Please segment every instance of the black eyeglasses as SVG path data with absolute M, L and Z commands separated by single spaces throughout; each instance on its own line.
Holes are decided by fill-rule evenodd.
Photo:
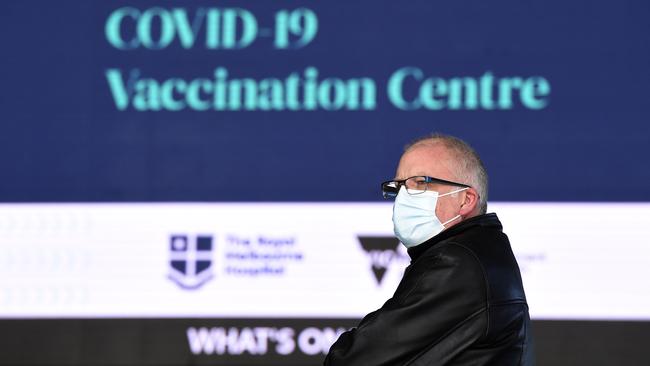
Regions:
M 402 180 L 396 180 L 386 181 L 381 184 L 382 193 L 384 198 L 395 198 L 400 190 L 401 186 L 404 186 L 409 194 L 412 195 L 420 194 L 426 191 L 429 183 L 435 183 L 458 186 L 461 187 L 471 188 L 471 186 L 461 183 L 441 179 L 427 176 L 415 176 Z

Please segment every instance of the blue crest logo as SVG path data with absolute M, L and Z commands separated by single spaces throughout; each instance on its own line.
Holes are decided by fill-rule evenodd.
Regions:
M 169 278 L 176 283 L 182 288 L 187 289 L 196 289 L 200 287 L 212 278 L 213 237 L 206 235 L 200 235 L 193 237 L 186 235 L 171 235 L 170 240 L 170 267 Z

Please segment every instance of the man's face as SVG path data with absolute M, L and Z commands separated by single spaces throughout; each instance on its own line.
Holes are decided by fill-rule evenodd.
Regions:
M 444 146 L 440 144 L 433 145 L 420 145 L 412 148 L 402 155 L 397 170 L 395 179 L 400 180 L 415 176 L 427 176 L 452 181 L 458 181 L 458 177 L 456 177 L 451 168 L 454 162 Z M 459 214 L 460 206 L 463 200 L 464 192 L 460 192 L 456 195 L 451 195 L 439 198 L 436 207 L 436 216 L 444 223 Z M 461 187 L 450 185 L 432 183 L 428 185 L 428 190 L 437 191 L 439 195 L 459 189 Z M 458 219 L 446 225 L 448 227 L 459 222 Z

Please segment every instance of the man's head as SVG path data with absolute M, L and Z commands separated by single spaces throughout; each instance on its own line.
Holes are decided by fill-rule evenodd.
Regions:
M 436 215 L 442 223 L 460 215 L 460 218 L 448 223 L 447 227 L 471 217 L 485 213 L 487 209 L 487 176 L 484 166 L 475 151 L 465 142 L 455 137 L 439 134 L 433 134 L 416 140 L 406 147 L 398 166 L 395 179 L 400 180 L 416 176 L 428 176 L 454 182 L 462 183 L 471 187 L 462 191 L 440 198 L 436 207 Z M 428 183 L 427 190 L 437 191 L 440 195 L 454 191 L 462 187 L 446 184 Z

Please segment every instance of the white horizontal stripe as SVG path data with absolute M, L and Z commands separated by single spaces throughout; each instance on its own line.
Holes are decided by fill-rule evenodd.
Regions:
M 82 204 L 0 204 L 0 318 L 59 317 L 360 317 L 377 308 L 392 294 L 408 261 L 405 249 L 368 252 L 361 247 L 358 236 L 392 236 L 391 203 L 224 203 Z M 498 213 L 521 267 L 532 319 L 650 320 L 650 203 L 504 203 L 490 203 L 490 210 Z M 208 272 L 198 273 L 186 283 L 191 287 L 202 281 L 207 281 L 194 290 L 183 289 L 174 279 L 183 278 L 178 272 L 171 276 L 170 259 L 213 260 Z M 197 236 L 212 236 L 213 253 L 170 251 L 171 235 L 187 235 L 192 250 Z M 371 267 L 373 262 L 387 270 L 379 285 Z M 200 269 L 193 261 L 187 268 L 193 274 Z

